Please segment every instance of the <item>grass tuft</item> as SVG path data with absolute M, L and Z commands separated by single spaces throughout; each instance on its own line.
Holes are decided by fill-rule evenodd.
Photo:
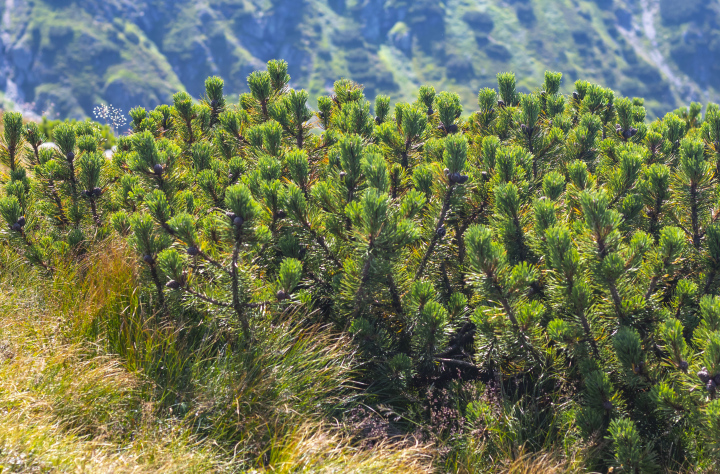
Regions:
M 333 427 L 301 425 L 287 433 L 284 437 L 275 439 L 270 448 L 264 452 L 258 461 L 259 465 L 266 464 L 255 471 L 277 474 L 287 474 L 300 472 L 329 473 L 341 472 L 350 474 L 391 472 L 404 473 L 426 473 L 433 472 L 432 463 L 434 456 L 428 446 L 381 440 L 371 450 L 358 448 L 349 438 L 338 433 Z

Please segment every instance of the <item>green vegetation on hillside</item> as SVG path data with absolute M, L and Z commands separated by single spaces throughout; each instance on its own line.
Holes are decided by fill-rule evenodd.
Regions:
M 186 0 L 159 0 L 86 2 L 38 0 L 8 3 L 8 24 L 2 25 L 8 53 L 0 62 L 0 82 L 19 107 L 60 118 L 88 118 L 97 104 L 109 103 L 126 111 L 137 104 L 150 108 L 170 101 L 173 92 L 184 89 L 196 98 L 204 92 L 204 79 L 211 74 L 223 77 L 230 97 L 248 91 L 245 77 L 274 56 L 288 59 L 295 86 L 307 89 L 314 105 L 316 98 L 327 93 L 336 79 L 343 76 L 363 85 L 371 97 L 381 92 L 396 101 L 410 101 L 423 83 L 459 94 L 464 108 L 472 107 L 478 89 L 494 85 L 497 70 L 513 70 L 519 75 L 518 89 L 527 93 L 536 86 L 530 78 L 539 76 L 547 69 L 562 71 L 569 80 L 562 91 L 572 93 L 570 84 L 581 77 L 630 97 L 643 96 L 650 116 L 656 117 L 692 100 L 717 101 L 720 85 L 716 69 L 720 59 L 717 35 L 720 13 L 717 2 L 662 0 L 633 1 L 627 0 L 449 0 L 443 3 L 427 0 L 271 0 L 214 0 L 202 3 Z
M 470 114 L 458 94 L 421 86 L 413 100 L 391 106 L 390 97 L 377 94 L 372 105 L 359 84 L 341 78 L 311 111 L 308 92 L 291 88 L 287 62 L 274 60 L 247 77 L 248 91 L 232 106 L 220 77 L 209 77 L 199 102 L 183 91 L 175 94 L 171 105 L 131 109 L 131 134 L 119 137 L 112 159 L 102 155 L 100 128 L 90 122 L 62 122 L 47 136 L 17 113 L 4 113 L 0 157 L 8 173 L 2 177 L 0 311 L 0 466 L 21 471 L 44 468 L 70 471 L 76 463 L 90 470 L 324 472 L 609 472 L 714 472 L 720 449 L 720 237 L 718 181 L 720 177 L 720 107 L 695 103 L 649 123 L 642 100 L 617 96 L 612 90 L 578 79 L 569 95 L 562 94 L 562 74 L 549 71 L 531 92 L 521 93 L 514 73 L 497 74 L 497 89 L 483 87 Z

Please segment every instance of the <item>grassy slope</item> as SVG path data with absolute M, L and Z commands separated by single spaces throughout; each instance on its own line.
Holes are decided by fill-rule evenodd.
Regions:
M 221 464 L 215 452 L 192 439 L 188 430 L 172 419 L 160 424 L 153 416 L 153 403 L 142 395 L 146 384 L 141 373 L 130 372 L 114 357 L 106 356 L 83 335 L 96 310 L 117 296 L 110 286 L 133 282 L 132 272 L 114 248 L 110 248 L 100 263 L 107 271 L 101 279 L 91 279 L 78 287 L 67 275 L 50 288 L 37 285 L 39 281 L 33 270 L 17 263 L 4 246 L 0 256 L 2 296 L 0 300 L 0 455 L 0 468 L 13 472 L 43 469 L 62 471 L 109 472 L 166 470 L 176 472 L 217 467 Z
M 183 335 L 190 323 L 158 327 L 153 316 L 143 313 L 143 297 L 137 295 L 137 267 L 123 243 L 106 242 L 80 262 L 59 267 L 52 281 L 39 277 L 33 268 L 21 264 L 6 246 L 0 247 L 0 472 L 237 472 L 254 466 L 261 472 L 297 472 L 297 468 L 313 472 L 427 472 L 431 455 L 425 446 L 381 444 L 370 450 L 358 449 L 346 435 L 326 425 L 324 406 L 348 403 L 349 389 L 341 387 L 354 365 L 346 342 L 319 330 L 306 330 L 303 337 L 286 324 L 266 328 L 262 348 L 238 361 L 228 348 L 222 360 L 203 360 L 201 349 L 183 346 Z
M 245 0 L 213 0 L 201 5 L 185 0 L 174 2 L 134 2 L 132 8 L 118 0 L 108 2 L 110 10 L 74 1 L 58 2 L 38 0 L 31 9 L 24 4 L 13 8 L 12 43 L 33 52 L 33 80 L 25 80 L 23 87 L 28 102 L 36 101 L 36 113 L 51 109 L 64 116 L 90 115 L 93 105 L 106 100 L 126 109 L 136 102 L 150 106 L 167 101 L 174 91 L 186 89 L 195 96 L 202 94 L 202 80 L 212 73 L 224 76 L 230 96 L 246 91 L 245 76 L 274 56 L 289 60 L 294 84 L 307 88 L 313 97 L 324 94 L 335 77 L 350 77 L 366 85 L 370 97 L 381 92 L 407 101 L 422 83 L 459 92 L 467 110 L 474 110 L 478 88 L 494 85 L 496 71 L 513 70 L 521 77 L 520 90 L 533 88 L 546 68 L 565 72 L 563 91 L 567 93 L 578 76 L 614 88 L 624 95 L 646 97 L 650 115 L 660 115 L 692 97 L 714 100 L 716 83 L 701 78 L 708 71 L 683 72 L 673 60 L 688 46 L 681 37 L 689 27 L 687 17 L 671 25 L 661 19 L 660 0 L 637 2 L 626 0 L 449 0 L 445 3 L 404 1 L 308 0 L 304 2 Z M 472 26 L 464 19 L 469 11 L 485 13 L 493 22 L 488 32 Z M 711 36 L 712 22 L 701 30 Z M 405 44 L 397 38 L 408 35 Z

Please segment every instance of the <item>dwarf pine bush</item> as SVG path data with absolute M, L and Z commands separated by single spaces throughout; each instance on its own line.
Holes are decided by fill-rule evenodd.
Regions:
M 248 90 L 235 105 L 223 95 L 222 79 L 208 78 L 205 95 L 197 101 L 180 91 L 170 105 L 130 110 L 132 133 L 119 138 L 111 160 L 100 153 L 101 135 L 91 123 L 63 124 L 53 130 L 53 146 L 40 146 L 46 138 L 17 114 L 5 113 L 1 154 L 8 171 L 0 204 L 4 238 L 19 254 L 51 276 L 58 259 L 81 258 L 86 243 L 115 233 L 128 240 L 137 253 L 157 314 L 172 319 L 188 307 L 198 308 L 230 325 L 246 348 L 260 343 L 257 328 L 291 313 L 351 334 L 366 363 L 358 376 L 373 400 L 389 406 L 405 420 L 428 420 L 442 402 L 451 405 L 464 424 L 458 439 L 476 437 L 481 425 L 523 430 L 514 440 L 533 450 L 569 437 L 592 447 L 588 468 L 614 467 L 625 472 L 654 472 L 661 466 L 712 470 L 720 448 L 720 295 L 720 195 L 720 109 L 711 103 L 702 116 L 697 105 L 648 123 L 642 100 L 623 98 L 598 85 L 577 81 L 571 97 L 560 94 L 561 74 L 548 72 L 541 87 L 529 94 L 518 93 L 513 73 L 498 74 L 498 88 L 479 91 L 478 110 L 464 117 L 458 95 L 423 86 L 415 102 L 391 105 L 388 97 L 378 95 L 372 108 L 359 84 L 343 79 L 311 109 L 306 91 L 291 89 L 285 61 L 272 61 L 248 77 Z M 470 382 L 486 388 L 486 396 L 468 397 L 463 388 Z

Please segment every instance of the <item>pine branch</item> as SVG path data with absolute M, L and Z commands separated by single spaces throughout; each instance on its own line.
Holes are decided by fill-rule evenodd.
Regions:
M 658 282 L 660 281 L 661 275 L 654 275 L 651 280 L 648 289 L 643 297 L 647 302 L 650 298 L 654 292 Z M 665 258 L 662 262 L 661 273 L 669 264 L 669 258 Z
M 445 291 L 445 296 L 448 300 L 452 294 L 452 290 L 448 273 L 447 266 L 447 258 L 444 258 L 441 264 L 441 269 L 443 288 Z
M 396 286 L 394 278 L 391 273 L 388 278 L 388 285 L 391 296 L 392 301 L 392 305 L 396 315 L 400 316 L 404 313 L 398 290 Z
M 58 209 L 58 214 L 60 222 L 63 227 L 67 226 L 69 223 L 68 219 L 67 219 L 64 207 L 63 207 L 61 199 L 54 185 L 53 180 L 49 180 L 48 184 L 51 194 L 53 200 Z
M 440 216 L 436 225 L 432 240 L 427 250 L 415 275 L 415 281 L 417 281 L 422 275 L 425 269 L 425 267 L 440 237 L 438 231 L 443 225 L 450 206 L 452 194 L 454 189 L 455 183 L 451 183 L 446 194 Z
M 239 291 L 238 274 L 237 270 L 240 246 L 241 246 L 241 234 L 240 236 L 241 229 L 236 230 L 235 244 L 233 250 L 231 264 L 231 272 L 230 274 L 232 282 L 232 291 L 233 301 L 232 305 L 235 310 L 237 315 L 241 322 L 244 335 L 248 341 L 251 335 L 249 324 L 247 317 L 242 310 L 242 306 L 240 303 Z
M 92 196 L 90 199 L 91 211 L 93 219 L 97 227 L 102 227 L 102 223 L 98 214 L 95 200 Z
M 412 137 L 408 137 L 405 142 L 404 148 L 402 152 L 401 153 L 401 164 L 403 168 L 403 169 L 407 169 L 409 165 L 408 155 L 409 153 L 412 141 Z
M 539 365 L 544 366 L 541 356 L 531 343 L 528 336 L 518 323 L 515 312 L 512 307 L 494 273 L 489 272 L 485 275 L 490 279 L 492 287 L 499 296 L 499 300 L 513 328 L 520 336 L 520 344 L 522 348 L 530 352 L 535 360 Z
M 317 233 L 314 229 L 311 228 L 307 220 L 303 220 L 302 224 L 324 251 L 327 257 L 330 258 L 337 267 L 342 268 L 342 265 L 336 256 L 332 252 L 327 245 L 323 237 Z
M 193 290 L 188 286 L 181 286 L 180 288 L 184 291 L 200 299 L 216 306 L 231 308 L 233 306 L 228 303 L 224 303 L 214 299 L 206 296 L 198 292 Z
M 581 307 L 576 307 L 575 313 L 580 321 L 586 336 L 586 340 L 590 343 L 592 349 L 595 356 L 599 358 L 599 352 L 596 341 L 589 324 L 585 311 Z M 566 294 L 566 298 L 568 298 L 572 295 L 574 284 L 574 278 L 572 274 L 566 275 L 567 283 Z
M 581 324 L 586 335 L 586 340 L 590 343 L 591 347 L 596 358 L 600 357 L 599 356 L 599 352 L 596 340 L 592 333 L 586 314 L 582 311 L 578 311 L 578 316 L 581 322 Z
M 621 318 L 625 318 L 622 309 L 622 304 L 617 287 L 615 281 L 607 283 L 610 290 L 611 296 L 617 313 Z
M 711 287 L 715 280 L 716 276 L 716 270 L 712 269 L 708 274 L 703 290 L 702 295 L 705 295 L 709 293 Z
M 697 192 L 697 186 L 695 183 L 691 183 L 690 189 L 691 205 L 691 212 L 692 236 L 693 244 L 697 250 L 699 249 L 701 244 L 700 240 L 699 229 L 699 216 L 698 218 L 699 206 Z
M 365 292 L 365 286 L 369 280 L 371 265 L 373 258 L 372 249 L 373 251 L 374 242 L 371 237 L 367 250 L 368 256 L 362 269 L 360 284 L 355 294 L 355 304 L 351 319 L 355 319 L 360 313 L 362 309 L 362 303 L 364 302 Z
M 187 130 L 187 136 L 185 139 L 185 143 L 188 148 L 190 148 L 194 142 L 195 140 L 194 134 L 192 126 L 192 117 L 186 117 L 185 119 L 185 123 Z
M 479 367 L 474 364 L 461 360 L 453 359 L 437 358 L 436 356 L 435 360 L 440 362 L 458 366 L 463 368 L 479 370 Z
M 299 150 L 302 150 L 303 146 L 304 136 L 304 129 L 302 124 L 303 123 L 299 124 L 298 130 L 296 133 L 296 145 Z
M 165 309 L 165 299 L 163 289 L 163 287 L 160 282 L 160 281 L 155 264 L 149 264 L 152 279 L 155 285 L 158 296 L 159 303 L 161 308 Z
M 217 261 L 198 248 L 198 256 L 202 257 L 203 259 L 220 270 L 227 274 L 231 276 L 232 274 L 232 270 L 229 270 Z
M 24 229 L 20 230 L 23 241 L 27 248 L 34 252 L 33 249 L 34 245 L 26 233 Z M 46 271 L 53 273 L 55 268 L 49 265 L 45 263 L 41 258 L 38 258 L 37 261 Z

